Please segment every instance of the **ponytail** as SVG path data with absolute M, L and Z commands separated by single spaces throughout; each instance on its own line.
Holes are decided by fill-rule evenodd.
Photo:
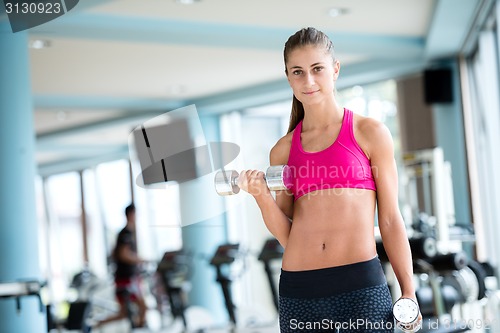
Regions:
M 294 96 L 293 95 L 292 107 L 289 125 L 287 133 L 288 133 L 292 132 L 300 121 L 303 120 L 304 116 L 304 108 L 302 103 Z

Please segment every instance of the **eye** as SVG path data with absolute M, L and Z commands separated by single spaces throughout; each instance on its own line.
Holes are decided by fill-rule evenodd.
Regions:
M 295 70 L 291 73 L 294 75 L 298 75 L 302 74 L 302 70 Z
M 318 67 L 314 67 L 314 71 L 317 72 L 319 72 L 323 70 L 325 68 L 322 66 L 316 66 Z

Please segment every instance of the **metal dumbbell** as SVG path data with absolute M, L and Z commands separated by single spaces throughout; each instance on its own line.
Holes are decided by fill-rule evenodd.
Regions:
M 275 166 L 270 166 L 266 171 L 265 178 L 268 188 L 272 191 L 284 190 L 289 188 L 292 183 L 292 178 L 290 168 L 286 165 L 279 165 Z M 239 174 L 234 170 L 223 170 L 216 173 L 214 182 L 216 191 L 219 195 L 224 196 L 236 194 L 240 191 L 238 184 Z
M 421 328 L 422 324 L 418 319 L 420 312 L 418 304 L 412 299 L 408 298 L 400 298 L 394 303 L 393 308 L 393 314 L 396 321 L 398 327 L 405 332 L 410 333 L 417 332 Z

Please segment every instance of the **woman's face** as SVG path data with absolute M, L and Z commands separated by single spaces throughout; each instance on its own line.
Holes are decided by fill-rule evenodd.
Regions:
M 339 73 L 340 65 L 338 61 L 333 61 L 332 56 L 321 47 L 310 45 L 294 49 L 288 56 L 286 67 L 287 69 L 287 78 L 295 96 L 304 105 L 313 105 L 321 102 L 326 98 L 332 98 L 335 87 L 335 82 Z

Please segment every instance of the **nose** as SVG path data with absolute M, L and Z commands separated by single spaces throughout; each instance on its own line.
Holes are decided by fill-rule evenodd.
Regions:
M 314 76 L 309 73 L 307 73 L 305 78 L 305 82 L 308 87 L 310 87 L 314 85 L 315 83 Z

